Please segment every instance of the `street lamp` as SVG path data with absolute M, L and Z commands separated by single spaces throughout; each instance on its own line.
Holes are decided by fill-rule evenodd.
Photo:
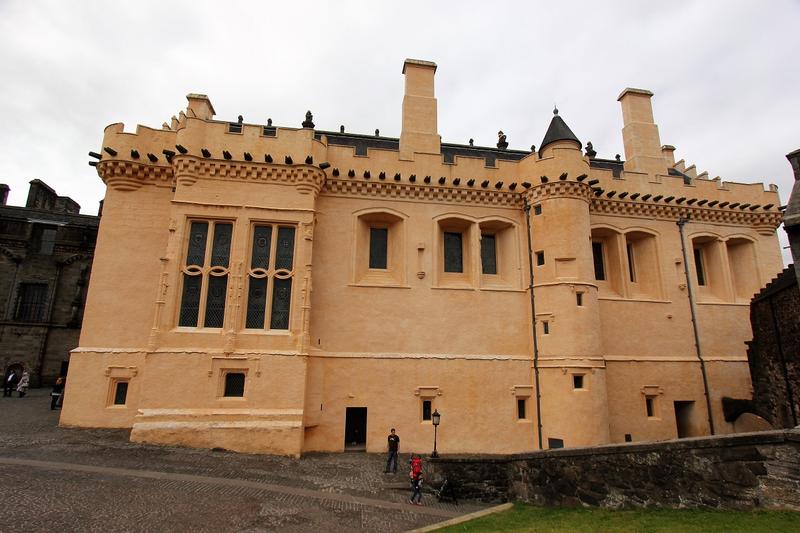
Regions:
M 440 423 L 441 416 L 436 409 L 432 415 L 432 423 L 434 427 L 434 448 L 430 458 L 438 458 L 437 447 L 437 434 L 438 426 Z

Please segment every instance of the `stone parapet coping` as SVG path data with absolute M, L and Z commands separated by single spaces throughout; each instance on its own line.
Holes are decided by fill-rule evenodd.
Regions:
M 800 442 L 800 429 L 781 430 L 688 438 L 649 442 L 599 445 L 590 447 L 554 449 L 519 454 L 501 455 L 486 454 L 450 455 L 433 459 L 427 458 L 430 463 L 456 463 L 487 462 L 501 463 L 542 458 L 637 453 L 662 451 L 666 449 L 673 450 L 699 449 L 720 447 L 721 443 L 728 446 L 755 445 L 771 444 L 786 442 Z

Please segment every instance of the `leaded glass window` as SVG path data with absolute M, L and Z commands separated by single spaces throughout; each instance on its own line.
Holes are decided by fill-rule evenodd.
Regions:
M 296 228 L 292 226 L 283 226 L 276 224 L 258 224 L 253 227 L 252 236 L 250 266 L 248 273 L 248 286 L 245 325 L 245 329 L 259 329 L 288 330 L 290 321 L 292 287 L 294 275 L 294 255 Z
M 388 228 L 376 228 L 372 227 L 370 231 L 369 264 L 369 268 L 376 269 L 387 269 L 387 260 L 388 250 L 387 246 L 388 238 Z
M 182 270 L 183 282 L 178 325 L 182 327 L 197 327 L 222 328 L 224 324 L 228 282 L 233 224 L 228 222 L 191 221 L 186 248 L 186 259 Z
M 497 274 L 496 242 L 496 238 L 495 235 L 485 234 L 481 236 L 481 251 L 482 273 L 485 274 Z
M 462 233 L 446 232 L 444 234 L 444 272 L 450 272 L 459 273 L 463 272 L 462 245 Z
M 226 397 L 244 397 L 245 378 L 245 374 L 241 372 L 229 372 L 225 374 L 225 382 L 223 395 Z

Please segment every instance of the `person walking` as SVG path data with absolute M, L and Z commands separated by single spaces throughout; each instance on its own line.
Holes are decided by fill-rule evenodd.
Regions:
M 50 409 L 55 410 L 60 399 L 63 393 L 64 385 L 64 377 L 59 376 L 56 381 L 53 387 L 51 394 L 51 402 Z
M 15 370 L 13 368 L 7 375 L 4 384 L 4 390 L 3 397 L 12 397 L 13 393 L 19 380 Z
M 388 457 L 384 473 L 389 473 L 391 468 L 393 474 L 397 474 L 397 463 L 400 438 L 396 433 L 395 428 L 391 428 L 390 433 L 387 439 L 388 443 Z
M 23 398 L 26 394 L 29 387 L 29 374 L 27 371 L 23 371 L 22 377 L 20 379 L 17 389 L 20 398 Z
M 412 454 L 410 475 L 413 492 L 410 501 L 411 504 L 422 505 L 421 500 L 422 497 L 421 490 L 423 480 L 422 473 L 422 461 L 420 457 Z

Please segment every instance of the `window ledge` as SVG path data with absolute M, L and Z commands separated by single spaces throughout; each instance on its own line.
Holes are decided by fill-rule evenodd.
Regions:
M 442 290 L 455 290 L 474 291 L 478 290 L 475 287 L 467 285 L 438 285 L 430 287 L 433 289 Z
M 512 292 L 523 293 L 528 291 L 524 289 L 515 288 L 511 287 L 498 287 L 486 286 L 482 286 L 478 288 L 484 291 L 507 292 Z
M 408 285 L 393 283 L 366 282 L 365 282 L 348 283 L 347 286 L 352 287 L 357 287 L 380 288 L 394 288 L 408 289 L 412 288 Z
M 697 305 L 711 305 L 730 306 L 749 307 L 749 302 L 737 302 L 715 301 L 710 301 L 696 301 Z
M 606 296 L 598 296 L 598 300 L 618 301 L 625 302 L 655 303 L 664 304 L 669 304 L 674 303 L 670 300 L 655 299 L 635 298 L 630 298 Z
M 283 330 L 249 329 L 241 329 L 236 332 L 237 334 L 252 335 L 258 335 L 281 336 L 290 337 L 292 334 L 291 330 Z

